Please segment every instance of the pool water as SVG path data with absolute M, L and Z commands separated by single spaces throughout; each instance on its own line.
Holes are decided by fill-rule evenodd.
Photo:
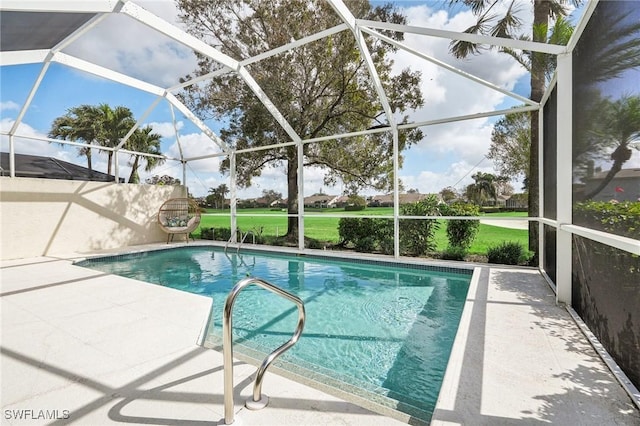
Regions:
M 229 290 L 240 280 L 251 275 L 266 280 L 298 296 L 304 301 L 307 319 L 301 340 L 274 364 L 300 367 L 297 373 L 323 382 L 323 377 L 343 389 L 358 390 L 360 395 L 374 395 L 377 402 L 406 413 L 426 422 L 430 420 L 443 378 L 471 279 L 471 271 L 443 272 L 428 270 L 423 266 L 379 263 L 371 261 L 351 262 L 327 257 L 284 255 L 253 251 L 237 254 L 234 249 L 226 253 L 214 247 L 200 247 L 165 250 L 84 261 L 81 265 L 102 271 L 212 297 L 213 308 L 208 341 L 221 342 L 222 309 Z M 295 304 L 256 286 L 249 286 L 240 293 L 235 302 L 233 314 L 234 350 L 267 354 L 289 339 L 296 327 L 298 313 Z

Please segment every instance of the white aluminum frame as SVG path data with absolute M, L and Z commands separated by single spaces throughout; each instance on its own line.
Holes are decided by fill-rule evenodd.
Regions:
M 19 127 L 51 63 L 57 62 L 158 96 L 130 131 L 128 137 L 164 98 L 169 103 L 176 132 L 174 106 L 210 138 L 221 152 L 186 159 L 180 145 L 180 158 L 161 157 L 168 160 L 179 161 L 183 166 L 183 179 L 186 184 L 186 165 L 191 161 L 226 156 L 230 157 L 230 186 L 232 238 L 235 238 L 237 209 L 236 155 L 240 153 L 296 145 L 298 152 L 298 206 L 299 234 L 298 249 L 304 252 L 304 144 L 381 132 L 392 132 L 393 143 L 394 233 L 395 239 L 394 256 L 399 257 L 399 169 L 398 130 L 487 117 L 522 111 L 540 111 L 540 218 L 528 218 L 540 223 L 540 242 L 543 243 L 543 224 L 557 228 L 557 302 L 571 304 L 571 235 L 576 234 L 634 254 L 640 254 L 640 241 L 573 225 L 571 214 L 571 199 L 565 195 L 571 192 L 571 167 L 559 167 L 571 161 L 571 145 L 559 143 L 557 152 L 558 214 L 557 221 L 543 217 L 544 208 L 542 107 L 548 98 L 551 87 L 539 104 L 464 72 L 381 34 L 378 29 L 397 31 L 414 34 L 545 53 L 558 56 L 557 82 L 558 98 L 558 141 L 571 139 L 571 54 L 597 4 L 597 0 L 588 2 L 571 40 L 566 47 L 547 44 L 366 20 L 356 19 L 342 0 L 327 0 L 341 19 L 342 23 L 253 57 L 240 60 L 232 58 L 152 14 L 130 0 L 2 0 L 0 10 L 12 11 L 65 12 L 95 13 L 95 16 L 51 49 L 14 52 L 3 52 L 0 58 L 0 65 L 39 63 L 43 65 L 11 129 L 1 133 L 9 136 L 10 164 L 10 176 L 15 177 L 15 139 L 33 139 L 79 146 L 87 146 L 75 142 L 33 137 L 19 133 Z M 346 30 L 352 31 L 366 65 L 390 127 L 303 140 L 295 131 L 245 67 L 262 60 Z M 388 43 L 464 77 L 523 102 L 524 106 L 513 109 L 484 112 L 398 125 L 392 112 L 364 39 L 364 33 Z M 99 66 L 61 52 L 63 48 L 72 43 L 110 14 L 122 14 L 210 58 L 221 65 L 219 70 L 167 88 L 163 88 Z M 276 145 L 238 150 L 232 149 L 173 94 L 186 87 L 226 73 L 236 73 L 261 101 L 264 106 L 289 136 L 290 140 Z M 130 153 L 123 149 L 126 136 L 117 147 L 99 149 Z M 543 271 L 544 257 L 541 249 L 539 269 Z

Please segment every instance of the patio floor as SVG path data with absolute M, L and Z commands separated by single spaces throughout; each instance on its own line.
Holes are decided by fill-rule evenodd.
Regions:
M 0 348 L 2 424 L 139 424 L 184 425 L 223 424 L 223 373 L 221 352 L 201 348 L 196 342 L 209 308 L 209 298 L 73 266 L 72 256 L 59 258 L 47 257 L 1 262 L 1 333 Z M 483 267 L 479 278 L 470 291 L 461 326 L 432 424 L 533 424 L 546 423 L 573 425 L 640 424 L 640 413 L 584 337 L 565 309 L 555 305 L 551 290 L 536 270 Z M 267 374 L 262 391 L 270 397 L 270 406 L 260 411 L 248 411 L 242 404 L 251 394 L 254 367 L 239 361 L 235 363 L 236 424 L 321 425 L 390 425 L 417 422 L 396 413 L 394 418 L 376 413 L 332 395 L 273 374 Z

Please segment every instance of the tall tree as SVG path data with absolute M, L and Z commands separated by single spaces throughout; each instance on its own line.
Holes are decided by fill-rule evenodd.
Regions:
M 122 105 L 112 109 L 108 104 L 100 104 L 96 106 L 86 104 L 68 109 L 66 114 L 55 119 L 49 133 L 49 137 L 74 141 L 81 140 L 88 144 L 94 144 L 105 147 L 115 147 L 135 124 L 132 111 Z M 91 147 L 82 147 L 79 154 L 87 156 L 89 169 L 92 170 L 91 159 Z M 108 151 L 108 157 L 107 174 L 111 174 L 113 151 Z
M 477 23 L 464 31 L 469 33 L 489 35 L 507 38 L 513 38 L 520 37 L 517 33 L 522 25 L 522 21 L 517 17 L 518 11 L 516 0 L 512 0 L 504 14 L 500 15 L 495 12 L 500 0 L 450 0 L 449 4 L 457 4 L 461 3 L 469 7 L 477 18 Z M 531 38 L 524 37 L 536 42 L 553 42 L 561 44 L 566 34 L 561 36 L 559 27 L 558 37 L 549 37 L 549 19 L 556 19 L 566 15 L 567 11 L 568 0 L 532 0 L 533 6 L 533 23 L 531 33 Z M 529 192 L 528 211 L 530 216 L 539 216 L 538 154 L 539 150 L 538 125 L 538 114 L 534 112 L 530 116 L 531 122 L 529 175 L 527 181 Z M 521 57 L 520 63 L 529 65 L 531 90 L 530 99 L 537 102 L 541 100 L 545 90 L 545 78 L 549 71 L 551 60 L 548 55 L 537 53 L 526 53 Z M 451 51 L 456 57 L 461 58 L 480 52 L 480 46 L 468 42 L 458 41 L 451 44 Z M 537 254 L 538 250 L 538 225 L 532 221 L 529 226 L 529 249 Z M 580 5 L 583 0 L 572 0 L 573 5 Z M 502 51 L 513 56 L 513 52 L 508 49 Z
M 612 159 L 611 176 L 604 180 L 609 182 L 631 153 L 629 149 L 633 138 L 637 138 L 637 122 L 638 88 L 633 94 L 613 95 L 618 98 L 612 100 L 608 89 L 613 86 L 609 81 L 623 77 L 624 73 L 631 69 L 640 69 L 640 22 L 635 18 L 636 4 L 632 2 L 601 2 L 596 9 L 574 52 L 573 58 L 574 94 L 573 158 L 574 176 L 584 175 L 588 164 L 593 160 L 603 160 L 603 155 Z M 597 194 L 593 192 L 582 197 L 587 199 Z
M 352 33 L 343 31 L 284 53 L 252 63 L 247 69 L 302 139 L 306 139 L 389 126 L 367 68 Z M 205 2 L 198 0 L 178 0 L 181 17 L 189 32 L 234 58 L 242 60 L 276 48 L 317 32 L 318 28 L 330 28 L 342 22 L 328 2 L 303 0 L 265 1 L 258 0 Z M 220 135 L 236 149 L 273 145 L 289 141 L 290 137 L 275 120 L 245 83 L 233 74 L 225 74 L 200 85 L 189 86 L 183 95 L 187 104 L 203 118 L 214 116 L 228 123 Z M 342 180 L 350 193 L 364 186 L 387 190 L 391 188 L 393 140 L 389 131 L 369 135 L 304 144 L 304 165 L 325 169 L 325 184 L 330 185 Z M 388 56 L 395 48 L 379 40 L 366 36 L 373 61 L 398 122 L 406 122 L 407 117 L 402 115 L 406 110 L 422 106 L 423 100 L 420 88 L 420 74 L 407 69 L 396 75 L 392 75 L 392 62 Z M 237 174 L 239 185 L 247 187 L 266 165 L 282 166 L 286 169 L 288 210 L 290 214 L 298 213 L 298 150 L 294 145 L 266 150 L 245 152 L 237 161 Z M 348 3 L 355 17 L 404 24 L 407 20 L 390 5 L 372 7 L 367 0 L 355 0 Z M 421 130 L 414 129 L 400 132 L 399 146 L 400 150 L 422 139 Z M 194 75 L 202 75 L 221 68 L 219 64 L 202 56 Z M 298 225 L 297 217 L 288 218 L 288 238 L 297 238 Z M 389 37 L 402 40 L 402 33 L 386 32 Z M 224 172 L 229 171 L 229 161 L 220 166 Z
M 450 186 L 443 188 L 439 193 L 439 194 L 442 200 L 446 203 L 453 201 L 459 197 L 459 195 L 455 188 L 454 188 Z
M 481 207 L 485 200 L 491 199 L 495 202 L 497 198 L 497 177 L 490 173 L 478 172 L 471 176 L 475 182 L 467 186 L 465 192 L 468 199 Z
M 128 150 L 135 151 L 141 153 L 161 155 L 161 138 L 160 134 L 152 133 L 152 127 L 146 126 L 135 131 L 127 142 L 126 146 Z M 128 183 L 140 183 L 138 171 L 141 158 L 145 163 L 145 171 L 149 171 L 165 162 L 163 158 L 139 155 L 141 154 L 132 154 L 132 168 Z
M 57 117 L 53 122 L 47 137 L 72 141 L 76 142 L 79 141 L 89 145 L 98 143 L 98 135 L 99 129 L 95 122 L 91 117 L 92 106 L 88 105 L 79 105 L 81 106 L 69 108 L 63 116 Z M 92 148 L 88 146 L 78 148 L 79 155 L 87 157 L 87 166 L 91 175 L 93 170 L 92 165 Z
M 516 113 L 509 114 L 497 121 L 494 125 L 491 136 L 491 141 L 487 158 L 493 160 L 496 170 L 503 176 L 507 176 L 511 178 L 524 177 L 528 182 L 530 162 L 530 117 L 528 113 Z
M 266 189 L 262 191 L 262 198 L 264 198 L 269 206 L 272 202 L 283 199 L 282 198 L 282 193 L 278 192 L 274 190 L 266 190 Z
M 224 201 L 226 196 L 229 192 L 228 186 L 225 184 L 221 184 L 215 188 L 209 188 L 209 193 L 211 197 L 214 204 L 214 208 L 217 209 L 219 208 L 222 209 L 224 208 Z
M 155 185 L 161 185 L 159 186 L 168 185 L 180 185 L 181 183 L 180 179 L 165 175 L 161 176 L 155 175 L 150 177 L 145 180 L 145 183 Z
M 89 116 L 95 123 L 99 130 L 98 135 L 98 142 L 101 146 L 113 148 L 117 146 L 123 138 L 136 123 L 130 108 L 119 106 L 113 109 L 107 104 L 102 103 L 92 108 L 89 112 Z M 107 174 L 111 174 L 114 151 L 107 151 L 108 155 Z

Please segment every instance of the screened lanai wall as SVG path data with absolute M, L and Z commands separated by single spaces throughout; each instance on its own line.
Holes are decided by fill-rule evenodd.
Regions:
M 82 2 L 50 1 L 46 12 L 39 1 L 5 0 L 0 4 L 2 12 L 2 65 L 42 63 L 43 67 L 13 127 L 5 134 L 10 140 L 10 151 L 14 153 L 16 144 L 29 142 L 29 135 L 19 133 L 19 125 L 51 64 L 61 64 L 136 88 L 155 97 L 147 112 L 164 102 L 194 123 L 210 140 L 216 153 L 190 158 L 181 155 L 166 159 L 184 164 L 221 158 L 230 158 L 231 228 L 236 229 L 236 193 L 235 167 L 243 152 L 234 150 L 178 99 L 176 93 L 189 84 L 196 84 L 213 76 L 203 76 L 179 85 L 164 87 L 81 60 L 62 51 L 110 14 L 121 14 L 160 33 L 222 64 L 221 73 L 236 73 L 252 90 L 291 139 L 284 143 L 297 148 L 298 152 L 299 211 L 294 216 L 299 222 L 298 249 L 304 251 L 304 222 L 315 217 L 304 210 L 305 173 L 302 152 L 305 144 L 355 137 L 376 132 L 389 132 L 394 141 L 393 158 L 393 184 L 394 214 L 388 218 L 394 221 L 394 256 L 399 257 L 399 228 L 401 219 L 425 220 L 425 217 L 401 217 L 399 206 L 399 170 L 398 133 L 406 128 L 418 127 L 427 129 L 431 126 L 505 114 L 506 110 L 477 112 L 414 122 L 400 126 L 376 75 L 363 34 L 384 39 L 380 29 L 515 48 L 559 56 L 557 73 L 541 105 L 477 77 L 448 66 L 448 70 L 483 87 L 498 91 L 512 98 L 520 106 L 508 112 L 540 110 L 543 147 L 540 152 L 541 217 L 529 219 L 540 223 L 541 254 L 539 267 L 555 285 L 558 301 L 573 307 L 588 324 L 638 386 L 640 372 L 638 357 L 640 353 L 640 285 L 639 272 L 640 238 L 637 229 L 626 232 L 606 226 L 579 206 L 576 192 L 584 176 L 584 166 L 574 154 L 582 146 L 578 138 L 579 120 L 585 113 L 581 89 L 591 83 L 582 82 L 580 72 L 588 75 L 592 70 L 576 64 L 596 64 L 592 57 L 598 44 L 583 35 L 600 33 L 589 26 L 614 27 L 606 18 L 608 8 L 616 8 L 617 2 L 590 2 L 570 44 L 566 47 L 458 33 L 419 27 L 409 27 L 357 19 L 341 0 L 329 1 L 342 23 L 253 58 L 231 58 L 162 20 L 130 1 L 116 2 L 106 1 Z M 345 134 L 305 140 L 299 136 L 248 71 L 250 64 L 342 31 L 351 32 L 357 41 L 371 77 L 371 83 L 376 87 L 388 126 L 376 129 L 355 129 Z M 45 37 L 34 44 L 19 45 L 19 41 L 28 40 L 23 28 L 32 13 L 52 13 L 60 18 L 59 33 L 52 38 Z M 445 63 L 394 41 L 398 48 L 409 51 L 421 60 L 447 67 Z M 592 160 L 604 167 L 612 167 L 604 152 L 594 153 Z M 631 82 L 627 87 L 639 88 L 637 71 L 620 77 Z M 602 92 L 620 93 L 611 83 L 599 82 Z M 113 151 L 124 153 L 125 138 Z M 144 123 L 145 112 L 135 127 Z
M 603 2 L 588 4 L 587 17 L 577 29 L 568 54 L 559 56 L 557 75 L 545 98 L 543 111 L 542 194 L 543 251 L 542 265 L 549 278 L 557 284 L 558 299 L 568 304 L 581 317 L 636 386 L 640 386 L 640 240 L 640 179 L 616 177 L 640 172 L 637 144 L 640 140 L 639 116 L 640 88 L 640 68 L 625 66 L 625 63 L 638 63 L 638 59 L 624 50 L 639 37 L 627 31 L 640 20 L 640 11 L 634 2 Z M 607 186 L 603 180 L 611 169 L 620 170 Z

